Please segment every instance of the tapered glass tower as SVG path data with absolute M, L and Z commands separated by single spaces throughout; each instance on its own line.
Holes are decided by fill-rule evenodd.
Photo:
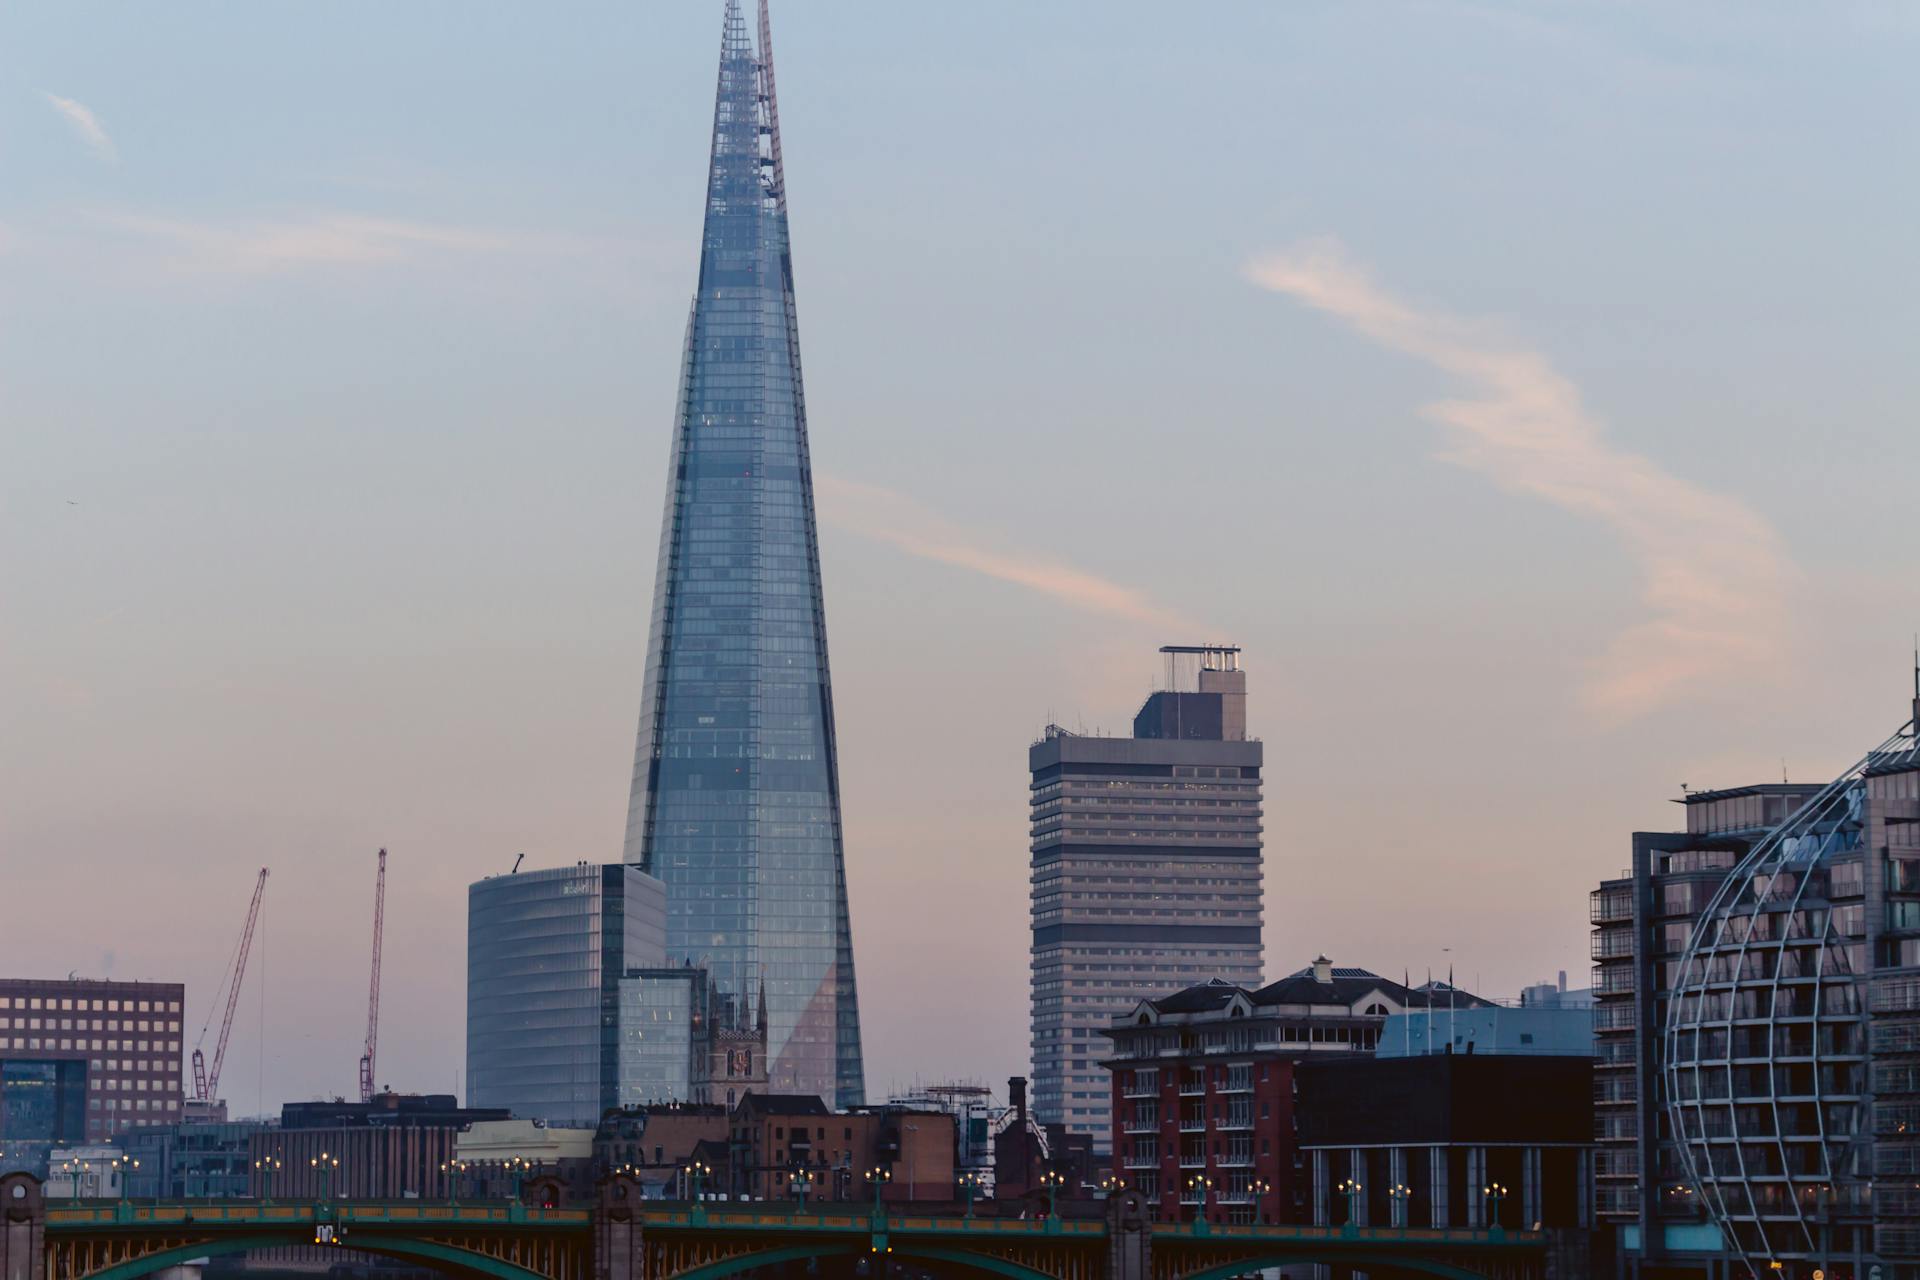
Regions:
M 839 1106 L 864 1102 L 863 1069 L 844 867 L 834 725 L 767 5 L 759 2 L 757 52 L 737 0 L 727 0 L 699 277 L 687 333 L 656 583 L 624 857 L 666 883 L 670 959 L 706 966 L 724 996 L 767 1002 L 769 1089 L 816 1094 Z

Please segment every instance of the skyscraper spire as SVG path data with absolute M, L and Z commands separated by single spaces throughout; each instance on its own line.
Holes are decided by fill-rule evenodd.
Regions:
M 760 0 L 757 52 L 738 0 L 728 0 L 723 27 L 699 278 L 684 348 L 624 856 L 666 882 L 671 955 L 708 967 L 717 985 L 743 1008 L 757 982 L 765 1013 L 770 1089 L 817 1094 L 837 1106 L 864 1102 L 864 1081 L 843 854 L 834 722 L 767 5 Z

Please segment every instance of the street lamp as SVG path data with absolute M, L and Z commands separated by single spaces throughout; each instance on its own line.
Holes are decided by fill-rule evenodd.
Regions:
M 516 1155 L 505 1160 L 503 1164 L 504 1171 L 509 1175 L 512 1189 L 512 1198 L 517 1201 L 521 1196 L 523 1179 L 533 1168 L 532 1163 L 523 1157 Z
M 1126 1189 L 1127 1183 L 1124 1178 L 1113 1174 L 1106 1174 L 1097 1185 L 1102 1192 L 1109 1196 Z
M 1254 1207 L 1255 1225 L 1264 1225 L 1264 1197 L 1272 1193 L 1273 1185 L 1264 1178 L 1257 1177 L 1249 1184 L 1249 1191 L 1253 1198 Z
M 1394 1205 L 1393 1213 L 1397 1224 L 1402 1227 L 1410 1227 L 1410 1198 L 1412 1191 L 1410 1187 L 1402 1183 L 1396 1183 L 1387 1189 L 1387 1194 Z
M 693 1161 L 682 1167 L 681 1171 L 687 1181 L 687 1185 L 690 1190 L 690 1199 L 696 1203 L 701 1200 L 701 1189 L 703 1181 L 712 1175 L 713 1169 L 708 1165 L 699 1161 Z
M 332 1173 L 339 1168 L 340 1160 L 324 1151 L 317 1157 L 310 1158 L 310 1167 L 318 1171 L 322 1185 L 321 1200 L 331 1199 Z
M 876 1166 L 866 1172 L 864 1178 L 874 1187 L 874 1208 L 877 1215 L 881 1209 L 882 1189 L 885 1184 L 891 1180 L 891 1172 L 883 1166 Z
M 797 1212 L 804 1213 L 805 1209 L 806 1199 L 814 1184 L 814 1175 L 809 1169 L 801 1168 L 792 1172 L 789 1176 L 789 1188 L 797 1202 Z
M 1204 1173 L 1189 1178 L 1187 1184 L 1189 1191 L 1193 1193 L 1195 1198 L 1195 1210 L 1194 1223 L 1196 1232 L 1205 1232 L 1208 1228 L 1207 1212 L 1209 1195 L 1214 1185 L 1213 1179 Z
M 1336 1185 L 1336 1192 L 1346 1197 L 1348 1204 L 1348 1217 L 1346 1225 L 1357 1230 L 1359 1197 L 1365 1192 L 1362 1184 L 1349 1176 Z
M 1492 1229 L 1496 1231 L 1501 1230 L 1500 1215 L 1500 1205 L 1509 1193 L 1509 1189 L 1499 1182 L 1492 1182 L 1482 1190 L 1489 1203 L 1489 1222 Z
M 457 1206 L 459 1180 L 469 1166 L 467 1162 L 457 1159 L 441 1162 L 440 1169 L 447 1183 L 448 1206 Z
M 119 1177 L 122 1201 L 130 1200 L 130 1179 L 132 1172 L 140 1167 L 139 1159 L 123 1155 L 111 1161 L 110 1166 Z
M 1042 1174 L 1041 1183 L 1047 1191 L 1049 1199 L 1049 1220 L 1058 1221 L 1057 1202 L 1058 1190 L 1068 1182 L 1066 1176 L 1056 1170 L 1048 1170 Z
M 90 1162 L 76 1158 L 69 1158 L 62 1163 L 62 1170 L 68 1178 L 71 1188 L 71 1197 L 76 1200 L 83 1198 L 83 1179 L 90 1171 Z
M 283 1161 L 276 1155 L 268 1155 L 253 1161 L 253 1166 L 263 1186 L 263 1203 L 270 1204 L 271 1202 L 273 1176 L 283 1167 Z
M 960 1188 L 966 1204 L 965 1217 L 971 1219 L 974 1215 L 974 1201 L 976 1196 L 984 1190 L 985 1180 L 982 1174 L 969 1171 L 961 1174 L 958 1180 Z

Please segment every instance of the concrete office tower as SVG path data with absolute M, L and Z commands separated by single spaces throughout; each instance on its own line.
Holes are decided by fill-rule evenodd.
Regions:
M 604 1110 L 621 1104 L 621 981 L 629 970 L 658 967 L 665 962 L 665 893 L 659 882 L 629 866 L 581 863 L 571 867 L 495 876 L 469 886 L 467 1013 L 467 1100 L 473 1107 L 509 1109 L 514 1116 L 560 1126 L 595 1126 Z
M 1101 1036 L 1115 1017 L 1144 999 L 1217 978 L 1249 989 L 1262 985 L 1261 744 L 1246 735 L 1245 680 L 1236 646 L 1168 646 L 1164 687 L 1147 698 L 1128 738 L 1085 736 L 1052 725 L 1031 749 L 1032 1053 L 1036 1120 L 1091 1137 L 1098 1152 L 1109 1150 L 1110 1095 Z
M 757 52 L 737 0 L 728 0 L 724 28 L 699 279 L 686 337 L 632 784 L 625 856 L 668 886 L 670 962 L 705 967 L 721 994 L 741 1001 L 766 991 L 770 1088 L 780 1093 L 810 1093 L 840 1107 L 864 1101 L 863 1069 L 844 865 L 833 712 L 775 84 L 765 0 L 759 6 Z

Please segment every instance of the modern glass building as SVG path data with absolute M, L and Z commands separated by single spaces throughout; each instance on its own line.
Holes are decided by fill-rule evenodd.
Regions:
M 631 971 L 619 984 L 619 1101 L 624 1108 L 694 1100 L 696 1055 L 704 1046 L 708 1016 L 709 981 L 705 971 L 685 967 Z
M 737 0 L 728 0 L 721 53 L 699 280 L 685 341 L 624 855 L 668 886 L 668 957 L 708 969 L 719 991 L 747 1005 L 766 991 L 771 1088 L 847 1105 L 864 1101 L 863 1070 L 844 866 L 833 715 L 773 65 L 765 0 L 760 0 L 757 50 Z
M 1097 1152 L 1110 1147 L 1110 1077 L 1102 1062 L 1110 1022 L 1142 1000 L 1217 978 L 1252 990 L 1262 984 L 1262 744 L 1246 735 L 1246 678 L 1237 647 L 1166 647 L 1167 687 L 1151 695 L 1135 718 L 1132 738 L 1075 735 L 1052 724 L 1029 752 L 1031 829 L 1031 1041 L 1036 1119 L 1090 1137 Z
M 508 1109 L 517 1117 L 559 1126 L 593 1127 L 607 1108 L 619 1106 L 619 981 L 629 969 L 663 964 L 665 899 L 660 883 L 630 866 L 580 863 L 575 866 L 492 877 L 470 885 L 467 999 L 467 1097 L 470 1106 Z
M 1707 900 L 1672 978 L 1660 1056 L 1667 1114 L 1682 1166 L 1681 1193 L 1700 1198 L 1748 1273 L 1879 1275 L 1898 1280 L 1920 1276 L 1920 746 L 1913 721 L 1804 804 L 1741 857 Z

